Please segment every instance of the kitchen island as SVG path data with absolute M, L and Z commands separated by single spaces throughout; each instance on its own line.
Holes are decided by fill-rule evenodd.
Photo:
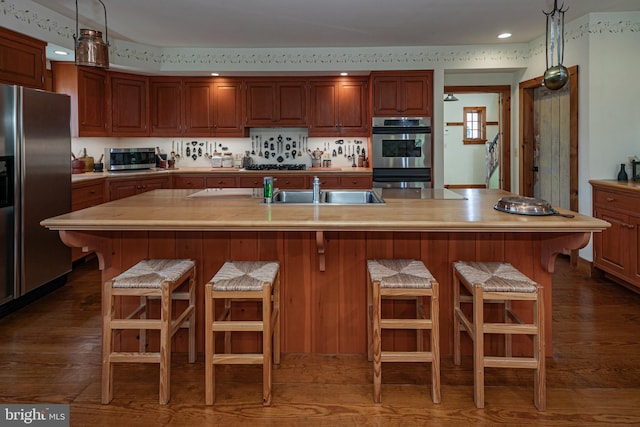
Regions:
M 413 258 L 422 260 L 441 284 L 440 308 L 442 354 L 452 354 L 453 317 L 451 279 L 451 262 L 456 260 L 507 261 L 545 287 L 546 332 L 547 354 L 552 354 L 551 316 L 552 274 L 556 255 L 564 251 L 584 247 L 594 232 L 603 231 L 609 223 L 576 213 L 575 217 L 514 215 L 494 210 L 493 206 L 498 199 L 512 194 L 497 190 L 424 190 L 418 194 L 400 196 L 391 191 L 382 193 L 386 203 L 381 205 L 292 205 L 264 204 L 259 189 L 156 190 L 47 219 L 41 224 L 58 232 L 67 245 L 97 252 L 104 283 L 143 258 L 193 258 L 197 263 L 198 303 L 198 329 L 203 331 L 204 285 L 227 260 L 278 260 L 281 264 L 281 302 L 282 350 L 286 352 L 339 353 L 366 353 L 366 260 L 373 258 Z M 415 332 L 401 331 L 385 342 L 397 349 L 409 348 L 415 341 Z M 233 338 L 236 351 L 256 351 L 259 341 L 249 333 Z M 383 308 L 399 315 L 416 310 L 405 302 L 397 301 Z M 135 334 L 122 333 L 119 346 L 137 347 Z M 257 305 L 247 305 L 231 315 L 238 317 L 259 312 Z M 529 343 L 514 337 L 514 352 L 528 351 Z M 177 349 L 185 348 L 186 336 L 178 336 Z M 501 349 L 501 340 L 491 340 L 490 346 Z M 204 337 L 199 333 L 199 350 L 203 349 Z

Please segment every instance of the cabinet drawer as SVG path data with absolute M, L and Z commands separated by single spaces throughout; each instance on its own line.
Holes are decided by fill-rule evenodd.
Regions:
M 103 203 L 104 201 L 104 182 L 99 182 L 101 183 L 78 187 L 74 187 L 72 191 L 72 210 L 77 210 Z
M 305 176 L 277 175 L 273 176 L 276 180 L 274 186 L 278 188 L 300 189 L 305 188 Z
M 616 209 L 636 213 L 640 211 L 640 197 L 619 192 L 596 189 L 595 193 L 594 202 L 594 206 L 604 207 L 611 209 Z
M 263 176 L 251 175 L 253 176 L 244 176 L 238 177 L 237 182 L 237 186 L 243 188 L 262 188 L 263 184 Z
M 346 188 L 347 189 L 351 188 L 356 189 L 370 189 L 372 186 L 372 177 L 368 176 L 341 176 L 341 184 L 342 188 Z
M 321 188 L 325 188 L 329 189 L 334 188 L 340 188 L 340 177 L 338 176 L 319 176 L 320 181 L 321 185 Z M 313 179 L 314 179 L 311 175 L 309 178 L 309 183 L 307 187 L 311 188 L 312 187 Z
M 211 176 L 206 178 L 206 188 L 232 188 L 236 187 L 236 178 L 233 176 Z
M 189 175 L 179 176 L 179 175 L 174 177 L 174 188 L 179 189 L 200 189 L 205 188 L 205 176 L 187 176 Z

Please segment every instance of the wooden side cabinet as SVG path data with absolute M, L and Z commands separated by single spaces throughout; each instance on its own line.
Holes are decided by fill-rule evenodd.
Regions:
M 323 79 L 310 80 L 310 113 L 309 136 L 361 136 L 368 133 L 369 126 L 368 101 L 368 78 L 357 78 Z
M 636 187 L 626 185 L 602 184 L 603 181 L 590 181 L 593 188 L 593 216 L 611 223 L 611 227 L 599 233 L 594 233 L 594 267 L 620 280 L 625 284 L 631 285 L 634 290 L 640 292 L 640 184 Z
M 108 75 L 106 71 L 90 67 L 77 66 L 71 62 L 51 62 L 53 78 L 53 91 L 60 93 L 65 93 L 71 97 L 71 122 L 72 136 L 87 137 L 97 137 L 108 136 L 110 119 L 109 108 L 109 96 Z
M 271 80 L 249 80 L 246 84 L 246 126 L 307 126 L 307 85 L 305 79 L 292 79 L 285 81 Z
M 413 72 L 409 71 L 395 72 L 371 72 L 372 90 L 372 109 L 373 116 L 422 116 L 431 117 L 433 110 L 433 70 L 427 70 Z
M 0 83 L 19 85 L 39 89 L 45 89 L 45 81 L 44 74 L 46 66 L 46 60 L 45 56 L 46 43 L 28 36 L 0 27 Z

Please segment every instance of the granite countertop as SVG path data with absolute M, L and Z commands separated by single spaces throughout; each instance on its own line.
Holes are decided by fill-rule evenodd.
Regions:
M 315 231 L 423 231 L 498 232 L 579 232 L 601 231 L 609 226 L 607 222 L 576 213 L 574 218 L 566 218 L 559 216 L 530 216 L 510 214 L 495 210 L 493 206 L 498 199 L 513 194 L 499 190 L 471 189 L 454 191 L 463 197 L 449 198 L 435 196 L 416 198 L 396 198 L 392 195 L 383 194 L 386 203 L 381 205 L 316 205 L 264 204 L 259 189 L 222 189 L 210 192 L 213 197 L 188 197 L 203 190 L 171 190 L 167 189 L 148 192 L 44 220 L 42 225 L 55 230 L 109 230 L 242 231 L 280 231 L 284 230 Z M 559 208 L 560 212 L 569 212 Z
M 187 168 L 163 169 L 158 168 L 136 171 L 100 172 L 102 173 L 88 172 L 80 174 L 72 174 L 72 182 L 78 182 L 103 178 L 132 178 L 144 176 L 150 176 L 173 174 L 255 174 L 265 175 L 265 173 L 272 174 L 304 174 L 308 175 L 315 174 L 319 175 L 340 173 L 359 174 L 372 174 L 372 168 L 352 167 L 310 168 L 303 170 L 247 170 L 239 168 L 223 168 L 201 167 L 185 167 Z

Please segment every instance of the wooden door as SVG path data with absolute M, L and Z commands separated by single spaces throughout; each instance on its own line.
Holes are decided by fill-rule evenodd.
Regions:
M 225 136 L 230 137 L 235 136 L 239 137 L 244 136 L 243 115 L 243 104 L 242 81 L 238 80 L 216 80 L 213 84 L 213 106 L 215 133 L 216 136 Z
M 13 84 L 40 89 L 45 89 L 45 83 L 44 74 L 46 66 L 45 51 L 46 43 L 36 39 L 0 27 L 0 83 L 9 84 Z
M 399 115 L 432 117 L 433 106 L 432 85 L 433 73 L 432 69 L 423 71 L 391 72 L 372 72 L 373 116 L 395 116 Z
M 152 78 L 149 83 L 150 91 L 150 136 L 180 136 L 183 132 L 183 127 L 182 98 L 181 94 L 182 88 L 182 81 L 178 78 Z
M 148 78 L 142 76 L 118 74 L 111 73 L 111 97 L 112 115 L 111 134 L 115 136 L 148 136 L 148 117 L 147 113 L 148 109 Z
M 534 180 L 533 193 L 534 197 L 545 199 L 554 205 L 567 209 L 571 209 L 570 198 L 571 194 L 570 185 L 570 106 L 569 83 L 563 88 L 554 92 L 541 86 L 534 90 L 534 133 L 535 137 L 533 174 Z

